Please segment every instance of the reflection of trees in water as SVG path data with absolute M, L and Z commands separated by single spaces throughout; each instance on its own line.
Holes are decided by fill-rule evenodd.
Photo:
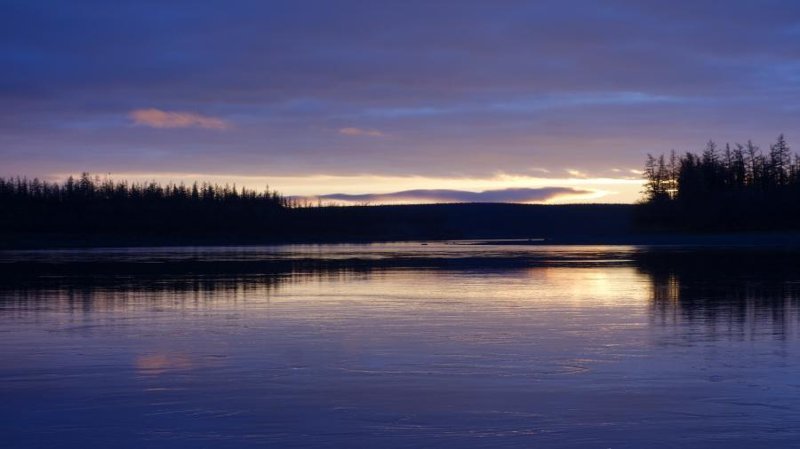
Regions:
M 535 269 L 548 266 L 586 267 L 586 261 L 565 265 L 557 260 L 527 259 L 517 257 L 497 259 L 377 259 L 295 260 L 244 262 L 182 261 L 171 263 L 69 263 L 37 266 L 36 274 L 25 276 L 27 265 L 18 265 L 16 271 L 0 272 L 0 309 L 11 310 L 111 311 L 144 308 L 233 308 L 267 301 L 283 286 L 324 281 L 348 281 L 366 278 L 397 269 L 455 270 L 477 276 L 487 275 L 487 270 Z M 645 251 L 628 254 L 637 270 L 649 277 L 652 291 L 652 318 L 654 323 L 738 338 L 767 333 L 781 338 L 794 331 L 800 321 L 800 267 L 793 253 L 750 251 Z M 615 270 L 613 266 L 603 265 L 602 270 Z M 592 289 L 604 289 L 593 284 Z
M 734 338 L 750 338 L 756 335 L 770 334 L 777 338 L 785 338 L 796 329 L 800 318 L 800 269 L 795 255 L 779 252 L 757 251 L 738 252 L 728 251 L 710 252 L 651 252 L 638 254 L 635 258 L 638 269 L 650 277 L 653 291 L 652 303 L 654 323 L 666 326 L 680 325 L 698 329 L 713 335 L 724 335 Z
M 21 310 L 104 311 L 127 310 L 144 307 L 182 308 L 235 307 L 249 301 L 268 301 L 271 296 L 282 287 L 314 281 L 353 280 L 371 276 L 374 270 L 360 267 L 352 269 L 341 268 L 279 271 L 266 274 L 236 274 L 199 275 L 188 274 L 160 276 L 126 275 L 78 276 L 3 278 L 0 282 L 0 308 Z

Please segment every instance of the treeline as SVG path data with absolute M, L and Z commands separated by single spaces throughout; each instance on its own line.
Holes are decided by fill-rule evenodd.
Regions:
M 722 148 L 711 140 L 700 154 L 689 152 L 679 155 L 674 151 L 667 155 L 647 156 L 644 173 L 645 179 L 644 201 L 637 209 L 638 224 L 651 229 L 718 231 L 786 230 L 800 228 L 800 156 L 792 153 L 784 136 L 780 135 L 774 143 L 765 151 L 750 141 L 745 144 L 727 144 Z
M 185 233 L 227 230 L 238 231 L 265 231 L 273 226 L 278 216 L 291 206 L 291 202 L 276 192 L 266 189 L 260 192 L 234 186 L 207 183 L 187 185 L 171 183 L 166 184 L 117 182 L 83 173 L 78 179 L 70 177 L 62 183 L 22 178 L 0 178 L 0 231 L 13 232 L 77 232 Z
M 192 185 L 118 182 L 84 175 L 58 183 L 23 179 L 0 179 L 0 248 L 154 245 L 268 244 L 273 243 L 456 239 L 538 238 L 565 239 L 576 236 L 589 239 L 627 233 L 631 222 L 632 207 L 627 205 L 440 204 L 392 206 L 321 206 L 317 204 L 298 203 L 269 190 L 260 192 L 223 185 L 197 184 Z

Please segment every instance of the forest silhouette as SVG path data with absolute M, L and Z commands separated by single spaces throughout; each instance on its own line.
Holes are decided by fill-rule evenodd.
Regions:
M 785 137 L 781 134 L 766 152 L 749 140 L 746 144 L 726 144 L 723 149 L 711 140 L 700 154 L 690 152 L 680 155 L 673 151 L 668 155 L 648 156 L 645 165 L 645 182 L 644 198 L 636 212 L 637 225 L 646 230 L 714 231 L 794 230 L 800 226 L 800 156 L 792 153 Z
M 492 238 L 528 238 L 584 235 L 599 236 L 629 232 L 631 205 L 541 205 L 481 203 L 374 206 L 324 206 L 297 202 L 268 189 L 261 192 L 227 185 L 135 183 L 117 182 L 84 174 L 60 183 L 21 178 L 0 179 L 0 246 L 15 247 L 138 245 L 228 244 Z
M 172 184 L 119 182 L 86 174 L 59 183 L 25 178 L 0 178 L 0 246 L 39 246 L 72 244 L 81 239 L 87 244 L 173 244 L 365 241 L 484 238 L 545 238 L 551 242 L 567 241 L 602 242 L 624 241 L 629 236 L 665 231 L 680 232 L 778 231 L 800 229 L 800 156 L 793 154 L 783 134 L 764 152 L 752 142 L 720 147 L 711 140 L 701 153 L 647 155 L 643 200 L 637 205 L 599 205 L 447 204 L 393 206 L 324 206 L 298 203 L 266 188 L 262 191 L 208 183 Z
M 104 232 L 170 233 L 187 232 L 192 230 L 219 231 L 234 229 L 241 231 L 269 231 L 281 214 L 291 203 L 277 192 L 266 189 L 262 192 L 234 186 L 205 183 L 188 186 L 183 184 L 131 183 L 93 177 L 85 173 L 77 179 L 70 177 L 63 183 L 21 178 L 7 179 L 0 178 L 0 229 L 9 232 Z

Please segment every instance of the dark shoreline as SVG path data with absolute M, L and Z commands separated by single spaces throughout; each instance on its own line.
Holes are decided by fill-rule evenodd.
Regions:
M 354 244 L 417 243 L 422 245 L 429 243 L 453 243 L 461 245 L 486 246 L 490 245 L 511 246 L 583 245 L 638 246 L 753 247 L 800 247 L 800 232 L 752 232 L 748 233 L 679 234 L 675 233 L 658 233 L 596 236 L 588 235 L 526 238 L 483 238 L 477 237 L 466 239 L 459 238 L 359 239 L 354 238 L 332 239 L 293 239 L 279 240 L 251 237 L 219 236 L 117 236 L 98 235 L 86 236 L 62 235 L 0 235 L 0 251 L 27 250 L 57 250 L 111 248 L 227 247 L 250 246 L 321 245 Z
M 224 230 L 206 229 L 199 224 L 186 223 L 179 227 L 137 227 L 137 223 L 127 223 L 124 229 L 115 228 L 114 217 L 108 216 L 92 224 L 92 228 L 63 231 L 56 225 L 47 227 L 53 230 L 0 228 L 0 250 L 123 247 L 247 246 L 258 245 L 417 242 L 468 240 L 476 242 L 489 241 L 495 245 L 628 245 L 769 246 L 800 245 L 800 231 L 709 232 L 643 231 L 635 226 L 635 205 L 611 204 L 533 205 L 490 203 L 463 203 L 423 205 L 330 207 L 287 209 L 281 217 L 268 223 L 267 227 L 254 229 L 251 223 L 242 223 L 232 220 Z

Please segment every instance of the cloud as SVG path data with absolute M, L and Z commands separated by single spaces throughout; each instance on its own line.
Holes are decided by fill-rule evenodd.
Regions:
M 385 134 L 378 130 L 370 129 L 365 129 L 353 127 L 346 127 L 344 128 L 340 128 L 338 132 L 343 135 L 350 136 L 360 136 L 381 137 Z
M 545 187 L 541 188 L 513 188 L 481 191 L 477 192 L 461 190 L 443 189 L 426 189 L 408 190 L 389 193 L 367 194 L 345 194 L 339 193 L 318 196 L 321 201 L 331 202 L 360 203 L 378 203 L 382 204 L 393 203 L 537 203 L 546 202 L 561 196 L 592 195 L 594 191 L 565 187 Z
M 800 119 L 797 39 L 800 4 L 797 0 L 749 1 L 710 2 L 598 1 L 509 0 L 503 7 L 482 0 L 462 0 L 455 9 L 450 2 L 400 2 L 396 8 L 359 0 L 248 1 L 227 3 L 222 15 L 218 0 L 197 0 L 188 14 L 179 0 L 159 0 L 160 15 L 153 15 L 151 2 L 120 0 L 77 7 L 71 2 L 17 2 L 0 16 L 0 62 L 16 69 L 0 72 L 0 161 L 5 174 L 159 169 L 210 173 L 268 173 L 448 177 L 487 177 L 497 172 L 539 174 L 529 166 L 545 168 L 553 178 L 567 175 L 565 166 L 595 175 L 611 168 L 640 168 L 647 153 L 701 150 L 706 140 L 770 142 L 779 132 L 791 133 Z M 186 126 L 186 120 L 141 121 L 139 127 L 118 125 L 128 111 L 151 106 L 178 114 L 203 113 L 205 119 L 236 117 L 235 132 L 165 132 L 143 132 L 141 126 Z M 321 189 L 313 193 L 385 191 L 448 186 L 425 184 L 414 186 Z M 189 120 L 187 131 L 206 131 L 201 126 L 220 127 L 221 122 Z M 576 186 L 557 180 L 517 186 Z M 479 191 L 499 187 L 460 185 L 451 188 Z
M 166 111 L 154 108 L 133 110 L 129 115 L 134 124 L 147 126 L 155 128 L 183 128 L 196 127 L 210 129 L 223 130 L 229 128 L 229 124 L 222 119 L 189 112 L 177 111 Z
M 575 169 L 566 169 L 566 171 L 569 175 L 573 177 L 584 178 L 588 176 L 585 172 Z

